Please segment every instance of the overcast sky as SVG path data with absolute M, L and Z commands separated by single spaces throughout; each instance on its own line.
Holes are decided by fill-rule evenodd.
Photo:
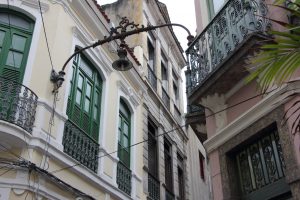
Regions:
M 196 27 L 195 13 L 194 4 L 194 0 L 160 0 L 160 2 L 165 3 L 167 6 L 170 17 L 172 22 L 175 23 L 179 23 L 185 26 L 191 31 L 192 35 L 194 35 L 195 37 Z M 184 50 L 186 50 L 187 46 L 187 39 L 186 41 L 187 34 L 182 28 L 178 27 L 174 27 L 174 30 Z M 103 5 L 109 3 L 115 2 L 117 0 L 97 0 L 100 5 Z

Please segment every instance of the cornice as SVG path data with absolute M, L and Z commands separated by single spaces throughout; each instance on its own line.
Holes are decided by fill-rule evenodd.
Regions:
M 300 93 L 300 88 L 296 86 L 299 86 L 300 82 L 299 80 L 285 85 L 272 92 L 266 96 L 257 104 L 251 109 L 244 113 L 238 118 L 219 131 L 213 136 L 204 142 L 204 146 L 208 154 L 213 151 L 217 149 L 226 142 L 237 135 L 242 131 L 274 109 L 288 101 L 291 94 L 296 94 Z

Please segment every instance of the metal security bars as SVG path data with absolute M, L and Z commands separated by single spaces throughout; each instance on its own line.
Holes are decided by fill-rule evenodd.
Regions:
M 16 82 L 0 77 L 0 119 L 14 124 L 18 126 L 31 133 L 35 119 L 36 110 L 38 97 L 35 93 L 25 86 Z
M 149 173 L 148 174 L 148 185 L 149 199 L 152 200 L 159 200 L 160 198 L 160 184 L 158 180 L 153 176 Z
M 71 157 L 75 159 L 85 166 L 92 170 L 92 171 L 97 172 L 98 164 L 98 160 L 99 144 L 95 141 L 82 130 L 69 120 L 65 123 L 65 124 L 63 140 L 64 152 L 71 156 Z
M 154 72 L 150 67 L 148 64 L 148 80 L 155 91 L 157 90 L 157 78 Z
M 243 43 L 252 32 L 264 33 L 269 29 L 270 25 L 269 21 L 266 17 L 268 10 L 264 0 L 229 0 L 198 37 L 194 41 L 187 50 L 188 68 L 186 73 L 187 79 L 187 92 L 191 93 L 193 89 L 202 83 L 218 66 L 223 61 L 228 57 L 233 54 L 234 51 L 239 48 L 239 45 Z
M 236 156 L 237 165 L 238 167 L 241 186 L 242 192 L 245 196 L 255 191 L 257 191 L 278 181 L 284 177 L 285 163 L 283 158 L 283 154 L 279 138 L 278 132 L 275 130 L 270 134 L 253 143 L 240 151 Z
M 117 180 L 118 188 L 120 189 L 129 195 L 131 195 L 131 180 L 132 176 L 131 174 L 131 170 L 125 166 L 122 162 L 118 162 L 117 167 Z

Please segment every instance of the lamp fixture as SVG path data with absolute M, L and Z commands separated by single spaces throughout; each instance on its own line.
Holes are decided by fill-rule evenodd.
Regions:
M 65 73 L 64 71 L 67 65 L 71 59 L 78 54 L 90 48 L 94 48 L 103 44 L 110 42 L 114 40 L 120 40 L 121 43 L 117 51 L 119 59 L 113 62 L 112 66 L 115 70 L 120 71 L 125 71 L 130 69 L 134 66 L 127 57 L 127 52 L 126 47 L 128 47 L 125 41 L 126 37 L 137 34 L 143 32 L 147 32 L 159 28 L 173 26 L 177 26 L 185 29 L 188 34 L 187 40 L 189 46 L 193 41 L 195 37 L 191 35 L 189 30 L 184 26 L 180 24 L 174 23 L 170 23 L 153 26 L 151 25 L 146 27 L 143 25 L 135 24 L 134 22 L 130 22 L 127 17 L 122 17 L 122 19 L 119 23 L 119 26 L 110 28 L 109 37 L 105 36 L 103 40 L 99 40 L 91 45 L 80 49 L 74 52 L 67 60 L 64 64 L 61 71 L 58 72 L 58 73 L 53 70 L 51 74 L 50 80 L 54 83 L 54 87 L 53 92 L 57 91 L 62 85 L 64 78 Z

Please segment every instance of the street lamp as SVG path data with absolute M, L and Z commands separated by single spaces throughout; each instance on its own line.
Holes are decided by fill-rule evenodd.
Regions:
M 188 34 L 187 40 L 189 46 L 191 44 L 194 38 L 186 27 L 180 24 L 174 23 L 170 23 L 154 26 L 151 25 L 146 27 L 143 25 L 139 26 L 139 24 L 134 24 L 134 22 L 130 22 L 127 17 L 122 17 L 118 27 L 112 28 L 111 27 L 109 37 L 105 36 L 103 40 L 99 40 L 96 42 L 86 47 L 80 49 L 74 52 L 67 60 L 64 64 L 61 71 L 58 72 L 58 73 L 53 70 L 51 74 L 50 79 L 54 84 L 54 88 L 53 92 L 57 91 L 62 86 L 64 79 L 65 72 L 64 71 L 67 65 L 71 59 L 78 54 L 90 48 L 94 48 L 100 45 L 119 39 L 121 42 L 117 51 L 118 53 L 119 59 L 113 62 L 112 66 L 115 70 L 120 71 L 126 71 L 132 68 L 133 64 L 129 60 L 127 57 L 127 52 L 128 46 L 125 41 L 125 38 L 129 36 L 143 32 L 147 32 L 159 28 L 173 26 L 177 26 L 183 28 Z

